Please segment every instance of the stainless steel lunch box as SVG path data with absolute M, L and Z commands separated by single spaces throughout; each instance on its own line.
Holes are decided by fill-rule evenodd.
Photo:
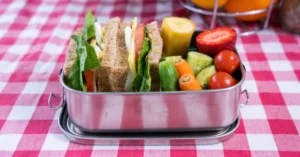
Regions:
M 54 97 L 62 97 L 61 105 L 67 105 L 67 111 L 72 122 L 78 127 L 88 132 L 104 132 L 137 131 L 156 131 L 209 130 L 214 130 L 221 129 L 230 125 L 236 121 L 239 115 L 240 101 L 241 94 L 245 93 L 247 97 L 246 103 L 250 100 L 246 90 L 242 91 L 241 86 L 245 79 L 246 72 L 242 62 L 235 76 L 239 78 L 239 82 L 235 85 L 231 87 L 217 90 L 187 91 L 165 92 L 114 92 L 83 92 L 74 90 L 68 87 L 64 82 L 64 78 L 62 72 L 60 74 L 60 82 L 62 89 L 62 94 L 58 96 L 51 94 L 49 98 L 49 106 L 56 109 L 61 106 L 53 107 L 50 100 Z

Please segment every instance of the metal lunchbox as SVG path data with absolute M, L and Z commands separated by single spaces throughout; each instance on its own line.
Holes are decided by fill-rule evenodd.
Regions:
M 161 92 L 83 92 L 74 90 L 68 87 L 64 82 L 64 75 L 60 72 L 60 83 L 62 87 L 62 94 L 59 96 L 51 94 L 49 98 L 49 106 L 56 109 L 62 105 L 66 105 L 68 114 L 71 121 L 78 127 L 87 132 L 117 132 L 140 131 L 144 132 L 149 131 L 178 131 L 209 130 L 217 130 L 228 126 L 235 122 L 239 117 L 240 99 L 241 95 L 245 93 L 247 97 L 245 104 L 249 101 L 247 90 L 242 91 L 241 86 L 245 79 L 246 71 L 241 61 L 239 68 L 233 75 L 238 80 L 237 84 L 228 88 L 213 90 L 191 91 Z M 54 107 L 51 104 L 51 99 L 59 97 L 63 99 L 60 106 Z M 201 31 L 196 31 L 193 36 L 191 44 L 191 50 L 195 45 L 195 37 Z

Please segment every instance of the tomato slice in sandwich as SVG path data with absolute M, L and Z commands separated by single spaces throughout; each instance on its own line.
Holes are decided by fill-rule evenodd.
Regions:
M 87 91 L 90 92 L 94 92 L 94 86 L 95 88 L 94 82 L 93 71 L 92 70 L 88 70 L 84 72 L 84 76 L 86 81 Z
M 140 24 L 136 27 L 135 32 L 135 34 L 134 39 L 135 39 L 134 43 L 135 47 L 135 60 L 138 61 L 139 56 L 142 50 L 142 47 L 144 39 L 144 30 L 145 26 L 144 24 Z

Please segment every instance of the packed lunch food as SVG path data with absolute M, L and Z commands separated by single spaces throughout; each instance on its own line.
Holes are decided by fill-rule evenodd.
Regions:
M 86 14 L 83 26 L 75 31 L 71 37 L 67 52 L 63 70 L 64 74 L 64 81 L 67 86 L 75 90 L 87 92 L 129 92 L 174 91 L 209 90 L 225 88 L 236 85 L 240 78 L 235 78 L 234 73 L 239 70 L 240 60 L 235 50 L 235 46 L 237 37 L 236 31 L 232 28 L 222 27 L 204 31 L 198 34 L 195 41 L 191 40 L 196 29 L 196 25 L 192 20 L 181 17 L 165 17 L 160 28 L 156 21 L 148 23 L 138 23 L 138 18 L 133 18 L 133 20 L 128 22 L 122 21 L 117 17 L 108 19 L 105 25 L 101 25 L 94 16 L 90 10 Z M 196 49 L 190 50 L 190 44 L 196 45 Z

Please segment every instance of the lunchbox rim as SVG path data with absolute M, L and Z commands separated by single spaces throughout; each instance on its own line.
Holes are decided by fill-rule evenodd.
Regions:
M 79 91 L 71 88 L 65 84 L 64 79 L 64 75 L 63 70 L 61 70 L 60 75 L 60 83 L 63 87 L 64 88 L 71 92 L 72 92 L 83 95 L 163 95 L 182 94 L 193 94 L 204 93 L 219 92 L 223 92 L 231 90 L 239 87 L 244 82 L 246 75 L 245 76 L 246 71 L 241 61 L 240 60 L 240 64 L 241 74 L 242 76 L 239 82 L 233 86 L 227 87 L 228 88 L 216 89 L 199 90 L 191 91 L 159 91 L 141 92 L 99 92 L 89 92 Z M 238 54 L 239 58 L 241 57 Z

